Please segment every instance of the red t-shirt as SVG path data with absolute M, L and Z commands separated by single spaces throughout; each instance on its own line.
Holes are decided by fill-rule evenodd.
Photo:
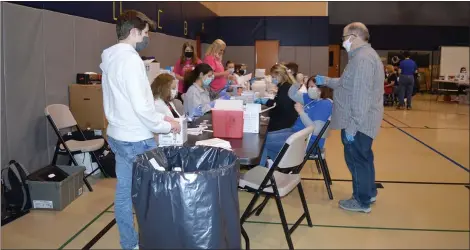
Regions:
M 211 66 L 215 74 L 216 73 L 220 73 L 225 71 L 224 67 L 221 61 L 222 60 L 219 60 L 213 56 L 206 56 L 204 59 L 204 63 L 205 63 Z M 220 77 L 215 77 L 211 84 L 211 89 L 215 91 L 219 91 L 225 87 L 227 81 L 226 77 L 222 76 L 218 76 Z
M 196 65 L 193 65 L 192 61 L 191 59 L 187 60 L 182 64 L 181 63 L 180 58 L 176 63 L 174 67 L 174 73 L 184 77 L 185 73 L 189 71 L 192 71 Z M 181 93 L 185 93 L 186 91 L 184 88 L 184 82 L 181 80 L 180 79 L 178 86 L 178 92 Z M 197 59 L 197 64 L 199 64 L 203 62 L 199 59 Z

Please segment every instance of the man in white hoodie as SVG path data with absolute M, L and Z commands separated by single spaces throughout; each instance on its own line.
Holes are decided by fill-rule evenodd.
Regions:
M 123 12 L 117 20 L 116 31 L 119 42 L 103 51 L 101 58 L 103 97 L 105 114 L 109 124 L 107 129 L 108 141 L 116 157 L 116 165 L 117 183 L 115 197 L 115 216 L 119 231 L 121 247 L 125 249 L 138 249 L 138 237 L 134 228 L 131 193 L 132 179 L 132 167 L 136 156 L 157 146 L 154 137 L 154 133 L 160 133 L 179 132 L 180 128 L 179 123 L 172 118 L 162 115 L 155 110 L 153 97 L 146 73 L 144 63 L 138 53 L 148 45 L 149 38 L 148 34 L 149 28 L 154 27 L 154 22 L 140 12 L 131 10 Z

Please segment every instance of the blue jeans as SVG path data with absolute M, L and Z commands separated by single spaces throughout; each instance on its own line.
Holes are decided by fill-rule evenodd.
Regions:
M 138 236 L 134 226 L 133 208 L 131 194 L 132 185 L 133 163 L 135 160 L 136 156 L 157 147 L 157 144 L 154 138 L 149 139 L 137 142 L 128 142 L 120 141 L 108 136 L 108 142 L 112 150 L 115 154 L 117 182 L 115 196 L 115 216 L 118 227 L 120 238 L 120 244 L 123 249 L 132 249 L 138 245 Z
M 268 157 L 274 161 L 276 157 L 279 152 L 282 148 L 286 141 L 294 132 L 291 128 L 286 128 L 288 129 L 284 129 L 267 133 L 267 134 L 263 151 L 260 162 L 260 166 L 266 166 L 267 159 Z
M 366 135 L 360 132 L 357 132 L 353 142 L 347 142 L 345 135 L 345 131 L 344 128 L 341 132 L 341 137 L 344 148 L 345 161 L 352 175 L 353 192 L 353 196 L 363 207 L 369 207 L 371 202 L 370 201 L 371 197 L 377 196 L 377 191 L 375 183 L 375 178 L 374 157 L 372 147 L 373 139 Z
M 404 104 L 404 99 L 406 95 L 407 103 L 407 107 L 411 107 L 412 96 L 414 87 L 414 76 L 412 75 L 400 75 L 399 82 L 399 105 L 403 107 L 405 103 Z
M 288 129 L 284 129 L 267 133 L 266 139 L 261 158 L 260 162 L 260 166 L 265 167 L 268 157 L 274 161 L 281 150 L 286 141 L 291 135 L 296 132 L 291 128 L 286 128 Z M 307 150 L 308 150 L 315 140 L 316 136 L 311 136 Z M 319 143 L 320 148 L 323 148 L 324 143 L 325 139 L 323 137 Z

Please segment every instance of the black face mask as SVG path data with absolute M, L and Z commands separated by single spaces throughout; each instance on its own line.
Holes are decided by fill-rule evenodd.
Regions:
M 192 58 L 194 53 L 195 52 L 185 52 L 184 54 L 186 58 Z
M 242 76 L 243 75 L 245 74 L 245 70 L 239 70 L 239 72 Z

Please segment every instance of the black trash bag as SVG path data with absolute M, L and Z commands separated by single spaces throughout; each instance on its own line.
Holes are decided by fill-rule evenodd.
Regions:
M 219 148 L 200 146 L 192 147 L 163 147 L 154 149 L 138 156 L 134 164 L 133 173 L 132 198 L 139 227 L 139 249 L 241 249 L 240 220 L 238 189 L 239 164 L 237 156 L 233 152 Z

